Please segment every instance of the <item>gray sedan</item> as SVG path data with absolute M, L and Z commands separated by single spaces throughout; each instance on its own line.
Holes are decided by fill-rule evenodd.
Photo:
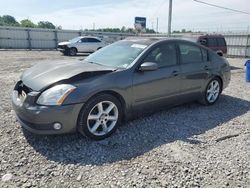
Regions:
M 16 117 L 23 127 L 34 133 L 41 134 L 60 134 L 78 131 L 84 135 L 96 140 L 103 139 L 109 136 L 114 132 L 124 119 L 129 119 L 139 114 L 143 114 L 154 111 L 157 109 L 178 105 L 190 101 L 198 101 L 206 105 L 212 105 L 218 100 L 222 90 L 228 86 L 231 77 L 229 64 L 226 60 L 207 48 L 185 40 L 150 38 L 130 38 L 112 44 L 92 54 L 83 61 L 64 61 L 41 63 L 36 65 L 25 71 L 15 86 L 12 97 L 13 107 L 16 113 Z

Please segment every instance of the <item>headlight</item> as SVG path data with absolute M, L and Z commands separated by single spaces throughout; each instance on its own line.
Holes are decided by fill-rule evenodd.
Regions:
M 37 101 L 38 104 L 43 105 L 61 105 L 69 94 L 76 88 L 75 86 L 66 84 L 60 84 L 62 85 L 57 85 L 49 89 L 44 91 L 39 97 Z

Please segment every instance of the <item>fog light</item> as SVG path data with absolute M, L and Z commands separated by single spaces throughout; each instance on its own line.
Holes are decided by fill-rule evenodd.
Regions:
M 62 127 L 63 126 L 59 123 L 55 123 L 54 122 L 53 127 L 55 130 L 60 130 Z

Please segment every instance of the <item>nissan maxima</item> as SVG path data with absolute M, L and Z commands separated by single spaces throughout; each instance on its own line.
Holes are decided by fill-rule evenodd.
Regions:
M 74 132 L 78 131 L 88 137 L 97 140 L 103 139 L 111 135 L 123 121 L 142 113 L 146 112 L 150 112 L 154 109 L 164 108 L 177 105 L 191 101 L 198 101 L 205 105 L 212 105 L 218 100 L 223 89 L 227 87 L 230 81 L 231 74 L 229 64 L 225 58 L 219 56 L 211 50 L 203 46 L 187 41 L 178 39 L 140 38 L 128 38 L 105 47 L 92 54 L 82 61 L 57 61 L 40 63 L 26 70 L 16 84 L 12 96 L 13 107 L 17 118 L 21 125 L 26 129 L 37 134 L 61 134 Z

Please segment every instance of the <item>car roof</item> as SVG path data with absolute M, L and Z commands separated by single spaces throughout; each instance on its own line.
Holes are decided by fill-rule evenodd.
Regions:
M 176 41 L 189 42 L 193 43 L 197 45 L 197 43 L 196 43 L 184 38 L 174 37 L 130 37 L 123 40 L 125 41 L 129 41 L 141 44 L 150 45 L 154 43 L 157 43 L 163 41 Z
M 82 38 L 80 39 L 85 38 L 92 38 L 96 39 L 101 40 L 99 37 L 91 36 L 81 36 L 78 38 Z
M 163 37 L 145 37 L 141 36 L 143 37 L 129 37 L 123 40 L 125 41 L 129 41 L 138 43 L 143 44 L 144 44 L 148 45 L 162 40 L 167 40 L 171 38 Z
M 193 40 L 201 38 L 205 38 L 203 37 L 208 38 L 224 38 L 224 36 L 220 34 L 203 34 L 199 35 L 183 35 L 182 38 L 185 39 Z

